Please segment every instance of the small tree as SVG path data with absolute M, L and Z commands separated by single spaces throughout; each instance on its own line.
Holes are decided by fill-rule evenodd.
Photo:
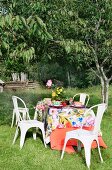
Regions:
M 90 66 L 91 70 L 95 73 L 100 80 L 102 89 L 102 94 L 103 102 L 108 104 L 108 90 L 109 84 L 112 79 L 112 71 L 111 73 L 112 67 L 112 39 L 110 35 L 112 34 L 112 19 L 111 21 L 112 15 L 112 1 L 110 0 L 106 0 L 108 1 L 95 1 L 93 2 L 89 1 L 85 3 L 81 6 L 86 8 L 85 13 L 85 17 L 84 15 L 86 26 L 84 30 L 85 30 L 84 36 L 85 34 L 85 41 L 84 41 L 87 48 L 89 48 L 91 53 L 86 57 L 85 58 L 86 63 Z M 88 14 L 88 18 L 87 16 Z
M 74 61 L 78 63 L 77 66 L 81 66 L 84 65 L 91 69 L 100 80 L 102 89 L 102 98 L 103 102 L 108 104 L 108 90 L 109 84 L 112 79 L 112 71 L 111 73 L 112 67 L 112 40 L 111 36 L 112 32 L 112 2 L 111 0 L 101 1 L 96 1 L 98 0 L 93 1 L 89 0 L 80 2 L 79 1 L 75 1 L 73 0 L 74 4 L 70 10 L 69 8 L 71 15 L 72 25 L 70 26 L 69 35 L 72 35 L 73 38 L 69 39 L 65 39 L 62 41 L 60 41 L 60 45 L 62 45 L 65 49 L 67 53 L 72 54 L 68 61 Z M 74 24 L 74 35 L 73 32 L 73 22 Z

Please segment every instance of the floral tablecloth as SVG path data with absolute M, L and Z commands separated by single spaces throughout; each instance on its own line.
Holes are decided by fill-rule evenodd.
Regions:
M 92 126 L 93 128 L 95 120 L 95 116 L 93 112 L 89 113 L 86 115 L 84 114 L 87 109 L 83 108 L 75 108 L 68 106 L 66 107 L 49 107 L 48 111 L 47 120 L 47 125 L 46 136 L 49 136 L 51 132 L 57 128 L 61 129 L 62 128 L 75 127 L 79 127 L 83 126 L 88 127 Z

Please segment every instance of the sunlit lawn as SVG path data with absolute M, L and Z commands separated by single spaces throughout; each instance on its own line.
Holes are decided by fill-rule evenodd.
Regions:
M 21 97 L 25 101 L 27 105 L 30 109 L 30 113 L 33 118 L 34 110 L 33 106 L 34 107 L 36 103 L 36 102 L 41 99 L 39 98 L 50 97 L 51 90 L 38 89 L 34 90 L 30 90 L 24 91 L 25 90 L 14 92 L 5 92 L 0 94 L 0 125 L 1 123 L 0 130 L 0 170 L 58 170 L 67 170 L 71 169 L 72 170 L 76 169 L 81 170 L 86 170 L 87 168 L 85 163 L 84 150 L 82 149 L 81 153 L 77 153 L 71 154 L 65 153 L 63 160 L 60 160 L 61 151 L 51 150 L 49 144 L 47 148 L 45 148 L 41 139 L 40 132 L 39 135 L 39 139 L 38 137 L 36 141 L 33 140 L 31 131 L 27 134 L 25 142 L 25 144 L 22 150 L 19 149 L 19 142 L 20 138 L 19 137 L 14 145 L 12 145 L 12 143 L 15 131 L 15 127 L 11 128 L 10 129 L 12 114 L 12 108 L 13 108 L 11 96 L 13 95 L 17 95 Z M 91 169 L 94 170 L 111 170 L 112 168 L 112 114 L 111 109 L 112 111 L 112 86 L 110 90 L 109 103 L 109 109 L 105 114 L 103 118 L 102 125 L 103 139 L 109 148 L 105 149 L 101 148 L 102 156 L 104 160 L 104 164 L 100 163 L 100 159 L 99 158 L 97 149 L 93 149 L 92 151 L 91 158 Z M 101 98 L 100 91 L 99 87 L 94 87 L 83 90 L 85 89 L 80 90 L 76 89 L 72 89 L 66 90 L 69 98 L 70 97 L 71 97 L 75 94 L 80 91 L 84 92 L 85 90 L 89 95 L 90 93 L 90 100 L 89 104 L 90 106 L 101 102 Z

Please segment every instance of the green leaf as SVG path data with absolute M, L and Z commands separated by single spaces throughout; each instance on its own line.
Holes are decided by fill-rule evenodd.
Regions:
M 0 49 L 0 56 L 2 56 L 2 53 Z
M 21 18 L 17 15 L 15 18 L 16 22 L 19 23 L 20 19 Z
M 47 32 L 46 31 L 47 38 L 51 40 L 53 40 L 53 38 L 51 34 Z
M 2 43 L 3 48 L 8 49 L 9 47 L 9 46 L 4 40 Z
M 0 16 L 0 26 L 3 28 L 5 25 L 5 20 L 3 16 Z
M 68 54 L 69 52 L 70 54 L 71 50 L 70 46 L 65 46 L 65 49 Z
M 43 26 L 44 25 L 45 25 L 42 20 L 43 19 L 40 19 L 37 15 L 36 18 L 39 24 Z
M 32 16 L 29 16 L 27 19 L 27 24 L 29 24 L 32 20 Z
M 21 20 L 26 27 L 27 25 L 26 21 L 24 17 L 21 17 Z

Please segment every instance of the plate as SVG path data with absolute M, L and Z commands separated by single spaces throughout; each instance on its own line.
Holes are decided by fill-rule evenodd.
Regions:
M 85 106 L 83 105 L 77 106 L 79 105 L 71 105 L 71 107 L 80 108 L 85 108 Z
M 63 105 L 50 105 L 50 107 L 63 107 Z

